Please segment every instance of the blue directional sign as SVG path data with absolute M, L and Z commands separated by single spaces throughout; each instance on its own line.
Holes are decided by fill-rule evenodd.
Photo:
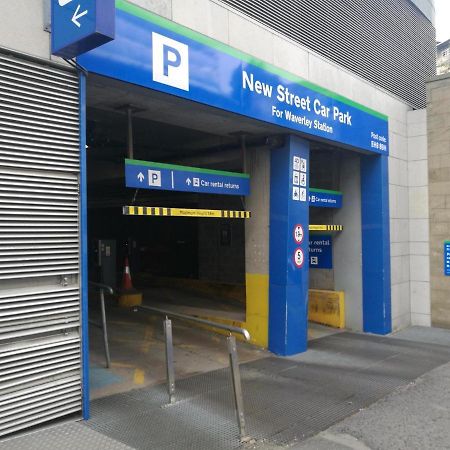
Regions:
M 445 241 L 444 244 L 444 275 L 446 276 L 450 276 L 450 241 Z
M 309 267 L 319 269 L 333 269 L 332 256 L 332 239 L 331 235 L 315 235 L 310 235 L 309 244 Z
M 309 193 L 309 205 L 314 207 L 337 208 L 342 208 L 342 192 L 327 190 L 310 188 Z
M 123 0 L 116 0 L 117 35 L 114 41 L 81 56 L 78 62 L 91 72 L 124 81 L 283 127 L 306 135 L 344 144 L 386 156 L 389 152 L 388 117 L 380 113 L 258 59 L 161 17 Z
M 237 195 L 244 196 L 249 194 L 250 190 L 250 178 L 247 174 L 212 170 L 183 166 L 136 160 L 125 159 L 125 170 L 126 186 L 134 188 L 190 192 L 216 194 Z
M 102 45 L 114 39 L 115 31 L 115 0 L 52 0 L 52 54 L 70 59 Z

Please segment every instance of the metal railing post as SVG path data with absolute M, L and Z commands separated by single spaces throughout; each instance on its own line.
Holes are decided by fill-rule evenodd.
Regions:
M 109 347 L 107 330 L 106 315 L 105 302 L 104 293 L 104 289 L 100 289 L 100 302 L 101 306 L 102 326 L 103 334 L 104 346 L 105 350 L 106 364 L 107 368 L 110 368 L 111 362 Z
M 248 439 L 246 432 L 246 426 L 244 412 L 243 402 L 243 398 L 240 374 L 238 358 L 236 346 L 236 339 L 233 335 L 229 335 L 227 338 L 230 366 L 232 378 L 234 396 L 236 413 L 238 423 L 240 438 L 242 442 Z
M 175 375 L 174 371 L 173 350 L 172 325 L 171 320 L 166 317 L 164 321 L 165 351 L 166 349 L 166 363 L 167 383 L 167 387 L 169 398 L 170 403 L 175 403 Z
M 232 380 L 236 414 L 238 423 L 240 439 L 243 444 L 252 441 L 246 432 L 246 425 L 244 413 L 242 389 L 236 343 L 236 338 L 231 333 L 236 333 L 242 335 L 246 341 L 250 341 L 250 334 L 246 329 L 230 325 L 227 325 L 196 317 L 178 313 L 171 311 L 143 305 L 134 307 L 134 311 L 142 311 L 154 314 L 165 316 L 164 325 L 164 329 L 166 353 L 167 387 L 170 402 L 169 405 L 175 402 L 175 379 L 173 355 L 172 323 L 169 318 L 200 324 L 220 330 L 226 330 L 229 334 L 227 338 L 227 342 Z

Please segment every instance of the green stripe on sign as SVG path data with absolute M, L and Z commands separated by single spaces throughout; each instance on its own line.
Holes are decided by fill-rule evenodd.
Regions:
M 322 189 L 310 188 L 309 189 L 310 192 L 325 193 L 340 195 L 342 195 L 342 192 L 338 191 Z
M 125 159 L 125 163 L 129 165 L 138 165 L 164 169 L 175 170 L 189 172 L 204 173 L 208 174 L 229 176 L 243 178 L 250 178 L 249 174 L 223 171 L 208 169 L 177 165 L 162 163 L 153 162 L 130 159 Z
M 271 73 L 282 77 L 297 84 L 356 108 L 383 120 L 387 121 L 388 117 L 381 113 L 349 99 L 341 95 L 306 80 L 275 66 L 229 46 L 162 17 L 129 3 L 125 0 L 116 0 L 116 8 L 166 29 L 184 36 L 190 39 L 213 48 L 247 63 L 251 64 Z

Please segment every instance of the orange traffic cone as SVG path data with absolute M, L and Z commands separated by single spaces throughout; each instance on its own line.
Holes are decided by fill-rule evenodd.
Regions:
M 124 268 L 123 276 L 122 281 L 122 290 L 124 291 L 129 290 L 133 290 L 133 288 L 130 270 L 129 261 L 128 257 L 125 257 Z
M 124 261 L 124 267 L 121 292 L 118 300 L 119 306 L 124 307 L 129 307 L 138 306 L 142 304 L 142 293 L 135 290 L 132 284 L 131 274 L 130 269 L 128 255 Z

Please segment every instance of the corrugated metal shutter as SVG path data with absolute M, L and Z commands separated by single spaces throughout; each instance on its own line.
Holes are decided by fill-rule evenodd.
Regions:
M 79 412 L 81 408 L 80 294 L 79 277 L 79 108 L 78 78 L 75 73 L 0 53 L 0 437 L 8 434 L 67 415 Z
M 373 1 L 351 0 L 220 0 L 224 3 L 233 7 L 252 18 L 286 36 L 319 53 L 403 99 L 417 109 L 426 107 L 426 96 L 425 81 L 436 73 L 435 40 L 435 30 L 432 24 L 410 0 L 389 0 Z

